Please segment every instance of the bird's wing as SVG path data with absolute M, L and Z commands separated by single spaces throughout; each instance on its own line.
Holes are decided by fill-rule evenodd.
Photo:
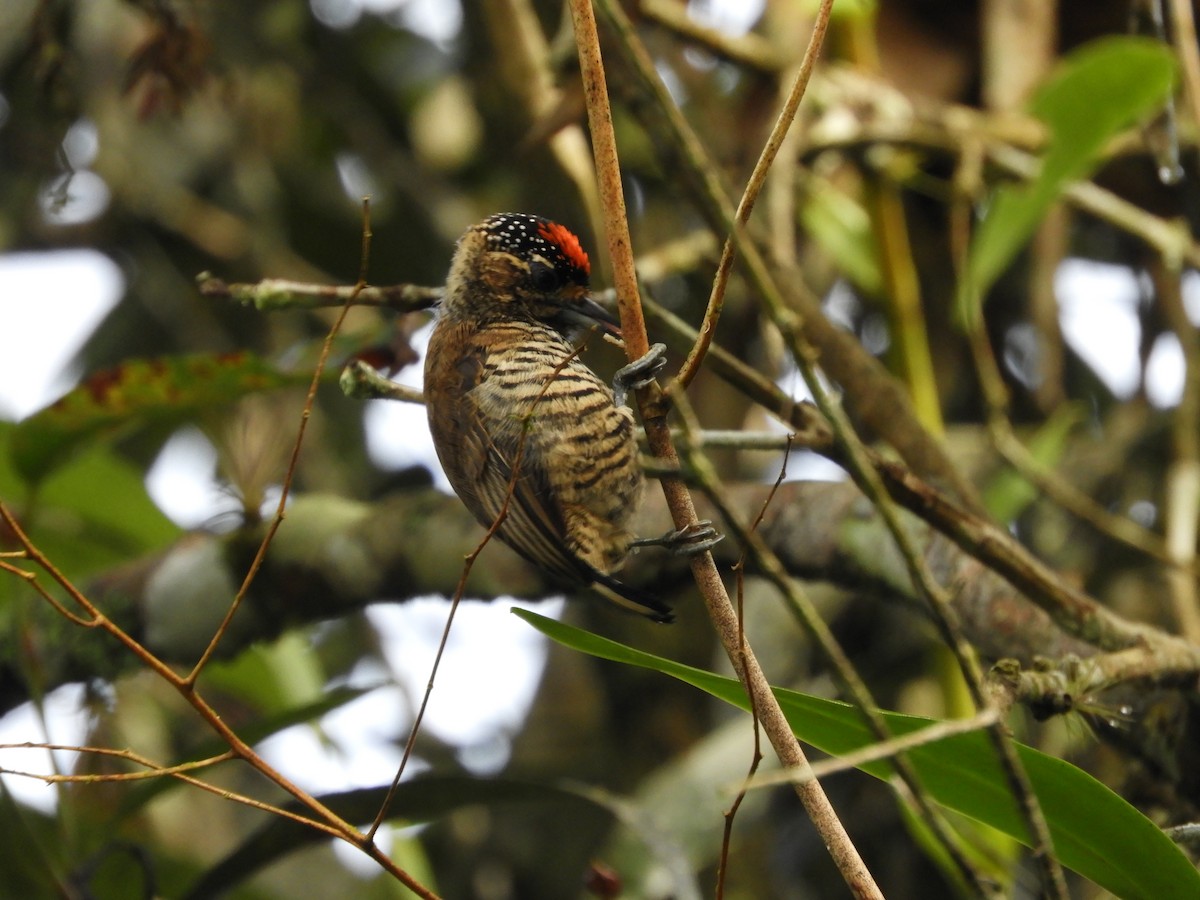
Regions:
M 566 531 L 561 514 L 553 499 L 544 469 L 523 452 L 518 460 L 516 448 L 500 447 L 492 440 L 485 469 L 479 482 L 482 497 L 489 508 L 500 511 L 508 497 L 507 513 L 497 532 L 506 543 L 527 559 L 570 583 L 581 583 L 616 605 L 661 623 L 668 623 L 674 620 L 671 608 L 660 599 L 595 569 L 574 555 L 561 538 Z M 517 460 L 518 475 L 514 483 L 512 460 Z
M 504 541 L 532 562 L 568 581 L 588 583 L 593 579 L 593 569 L 577 557 L 565 542 L 566 524 L 553 493 L 549 477 L 540 459 L 521 444 L 519 429 L 506 429 L 496 433 L 481 428 L 472 430 L 472 435 L 485 446 L 484 463 L 477 482 L 481 505 L 493 521 L 504 510 L 505 516 L 498 533 Z
M 484 411 L 500 406 L 495 401 L 484 402 L 484 395 L 489 389 L 484 376 L 483 354 L 467 356 L 473 363 L 460 363 L 459 372 L 465 382 L 462 402 L 457 404 L 458 420 L 455 424 L 460 454 L 461 483 L 453 486 L 483 525 L 490 527 L 503 512 L 505 517 L 497 532 L 503 541 L 530 561 L 569 582 L 589 584 L 596 577 L 593 568 L 577 557 L 565 542 L 566 523 L 555 500 L 548 473 L 521 419 L 522 410 L 513 409 L 500 416 Z
M 453 460 L 442 460 L 458 496 L 485 527 L 490 527 L 503 512 L 505 517 L 497 530 L 499 538 L 526 559 L 564 582 L 588 587 L 611 602 L 659 622 L 672 622 L 671 608 L 656 597 L 598 571 L 576 556 L 565 542 L 566 523 L 554 495 L 547 471 L 520 417 L 529 410 L 505 409 L 489 392 L 486 380 L 487 348 L 476 344 L 473 350 L 458 357 L 452 379 L 457 389 L 452 395 L 453 403 L 441 396 L 431 421 L 440 455 L 453 454 Z M 431 399 L 439 395 L 426 382 Z M 449 383 L 449 372 L 441 376 Z
M 506 509 L 506 517 L 500 527 L 500 536 L 512 547 L 532 561 L 553 573 L 570 581 L 589 582 L 592 578 L 592 568 L 578 558 L 565 542 L 566 525 L 558 505 L 555 501 L 548 476 L 543 466 L 532 453 L 525 453 L 519 443 L 505 441 L 503 436 L 492 435 L 486 465 L 480 481 L 480 491 L 489 510 L 495 510 L 495 515 Z

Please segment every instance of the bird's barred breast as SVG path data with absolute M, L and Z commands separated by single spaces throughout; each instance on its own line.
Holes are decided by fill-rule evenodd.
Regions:
M 583 543 L 612 546 L 600 570 L 607 571 L 624 555 L 628 540 L 623 531 L 639 506 L 642 484 L 632 413 L 624 407 L 616 407 L 611 389 L 576 356 L 574 348 L 556 334 L 523 324 L 498 327 L 484 368 L 485 374 L 475 392 L 492 431 L 523 430 L 526 447 L 543 460 L 560 507 L 577 518 L 572 529 Z M 584 539 L 593 530 L 592 540 Z
M 631 537 L 628 528 L 640 500 L 642 481 L 632 412 L 617 404 L 611 389 L 578 358 L 569 337 L 590 320 L 611 330 L 614 320 L 588 293 L 589 261 L 576 236 L 562 226 L 536 216 L 508 213 L 493 216 L 465 232 L 455 251 L 425 362 L 425 392 L 430 428 L 438 456 L 455 491 L 479 521 L 512 548 L 566 586 L 585 587 L 613 603 L 661 622 L 671 621 L 670 607 L 659 598 L 612 577 L 627 556 Z

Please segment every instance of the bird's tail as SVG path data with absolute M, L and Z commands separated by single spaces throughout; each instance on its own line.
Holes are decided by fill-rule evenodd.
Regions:
M 589 586 L 592 591 L 621 608 L 637 613 L 659 623 L 670 623 L 674 621 L 672 608 L 654 595 L 626 584 L 611 576 L 597 571 L 593 573 L 593 580 Z

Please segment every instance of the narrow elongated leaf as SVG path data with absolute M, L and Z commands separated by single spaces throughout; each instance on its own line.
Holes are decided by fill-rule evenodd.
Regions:
M 1170 51 L 1157 41 L 1133 37 L 1111 37 L 1091 42 L 1064 59 L 1054 77 L 1038 92 L 1029 110 L 1046 124 L 1048 141 L 1039 176 L 1027 184 L 1000 187 L 972 242 L 969 259 L 969 277 L 976 296 L 982 297 L 1027 241 L 1068 182 L 1087 177 L 1094 168 L 1106 143 L 1114 136 L 1146 117 L 1164 102 L 1175 78 L 1175 64 Z
M 1200 896 L 1200 874 L 1162 831 L 1130 804 L 1078 767 L 1020 744 L 1017 748 L 1049 825 L 1057 857 L 1066 866 L 1120 897 L 1150 900 L 1183 900 Z M 1029 837 L 986 734 L 975 732 L 951 736 L 909 751 L 908 756 L 932 797 L 939 803 L 989 825 L 1028 845 Z M 650 669 L 682 680 L 744 710 L 750 706 L 738 681 L 660 658 L 522 609 L 513 612 L 558 643 L 598 657 Z M 794 733 L 802 740 L 835 756 L 876 742 L 860 715 L 851 705 L 777 688 L 775 692 Z M 935 720 L 887 712 L 883 716 L 893 734 L 901 735 L 935 724 Z M 863 764 L 862 770 L 885 780 L 893 774 L 889 762 Z

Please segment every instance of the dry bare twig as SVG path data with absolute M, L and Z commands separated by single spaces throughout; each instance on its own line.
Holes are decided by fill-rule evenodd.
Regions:
M 649 349 L 640 302 L 620 179 L 620 172 L 596 24 L 590 0 L 572 0 L 571 9 L 579 55 L 605 221 L 605 231 L 613 266 L 622 329 L 630 362 L 642 357 Z M 708 551 L 691 557 L 692 572 L 729 659 L 756 706 L 762 726 L 784 766 L 805 767 L 808 762 L 751 650 L 740 643 L 737 616 L 711 555 Z M 811 782 L 796 791 L 817 828 L 848 886 L 857 897 L 883 897 L 819 784 Z M 654 386 L 638 391 L 638 400 L 652 453 L 670 463 L 678 461 L 666 423 L 666 408 Z M 661 481 L 676 529 L 688 529 L 698 523 L 693 501 L 684 483 L 671 477 Z

